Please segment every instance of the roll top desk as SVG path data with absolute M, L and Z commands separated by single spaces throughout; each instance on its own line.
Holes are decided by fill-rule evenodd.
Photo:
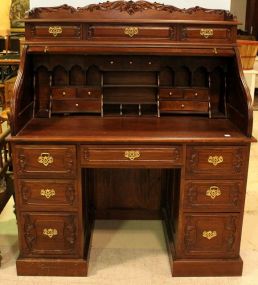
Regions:
M 142 1 L 135 2 L 115 1 L 75 9 L 66 5 L 49 8 L 36 8 L 28 12 L 25 20 L 26 40 L 16 83 L 11 116 L 12 134 L 10 138 L 13 154 L 20 255 L 17 260 L 17 274 L 22 275 L 49 275 L 86 276 L 89 262 L 90 241 L 95 219 L 162 219 L 173 276 L 206 276 L 241 275 L 243 262 L 239 255 L 250 145 L 252 141 L 252 111 L 250 95 L 243 77 L 236 41 L 237 22 L 231 14 L 222 10 L 209 10 L 198 7 L 180 10 L 176 7 Z

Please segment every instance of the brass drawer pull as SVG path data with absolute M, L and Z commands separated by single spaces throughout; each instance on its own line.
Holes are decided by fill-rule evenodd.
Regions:
M 57 37 L 58 34 L 62 34 L 63 31 L 61 26 L 50 26 L 48 30 L 49 34 L 51 34 L 55 37 Z
M 216 166 L 221 163 L 223 162 L 223 156 L 209 156 L 208 161 L 208 163 L 213 164 L 215 166 Z
M 139 31 L 138 27 L 126 27 L 124 30 L 124 34 L 127 35 L 132 38 L 134 36 L 138 34 L 139 32 Z
M 215 231 L 203 231 L 202 235 L 203 237 L 208 239 L 209 240 L 210 240 L 215 237 L 217 236 L 217 232 Z
M 40 195 L 45 197 L 46 199 L 50 199 L 52 197 L 56 195 L 54 194 L 56 194 L 54 189 L 41 189 L 40 191 Z
M 208 190 L 207 188 L 206 195 L 207 196 L 211 198 L 211 199 L 215 199 L 217 197 L 221 195 L 221 191 L 219 187 L 215 186 L 211 186 Z
M 54 159 L 53 158 L 50 154 L 51 153 L 40 153 L 42 154 L 38 157 L 38 161 L 39 163 L 45 165 L 43 166 L 48 166 L 48 165 L 53 163 Z
M 125 151 L 124 156 L 130 160 L 132 160 L 136 159 L 140 157 L 140 153 L 139 151 L 135 151 L 131 150 L 129 151 Z
M 54 236 L 58 235 L 58 233 L 57 229 L 47 228 L 49 229 L 46 228 L 44 229 L 43 230 L 43 235 L 45 235 L 49 237 L 49 238 L 53 238 Z
M 213 37 L 214 33 L 214 30 L 212 29 L 201 29 L 200 31 L 200 35 L 206 39 L 211 38 L 209 37 Z

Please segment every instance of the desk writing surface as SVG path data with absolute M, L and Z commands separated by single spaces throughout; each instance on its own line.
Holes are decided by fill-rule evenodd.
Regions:
M 45 141 L 46 139 L 50 141 L 68 141 L 106 142 L 154 142 L 162 142 L 166 143 L 173 142 L 211 142 L 215 140 L 223 142 L 244 142 L 252 140 L 242 134 L 229 120 L 223 119 L 211 120 L 207 118 L 181 116 L 175 117 L 167 117 L 159 118 L 155 117 L 143 118 L 123 118 L 79 117 L 72 117 L 54 117 L 50 119 L 39 118 L 33 119 L 22 129 L 17 137 L 12 137 L 12 140 L 27 141 Z M 230 137 L 224 135 L 229 133 Z

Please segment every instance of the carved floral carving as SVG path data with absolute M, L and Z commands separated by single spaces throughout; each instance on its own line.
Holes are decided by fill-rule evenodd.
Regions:
M 56 13 L 57 11 L 62 12 L 62 11 L 67 13 L 73 14 L 77 12 L 82 13 L 80 12 L 87 11 L 93 12 L 96 11 L 109 11 L 114 10 L 127 13 L 131 15 L 148 10 L 163 11 L 170 13 L 177 12 L 187 14 L 193 14 L 201 12 L 209 14 L 224 15 L 225 19 L 233 19 L 233 15 L 227 11 L 223 10 L 215 10 L 202 8 L 198 6 L 192 8 L 186 9 L 181 9 L 171 5 L 166 5 L 155 2 L 151 3 L 147 1 L 112 1 L 112 2 L 108 1 L 103 3 L 95 4 L 91 4 L 84 7 L 80 7 L 76 9 L 72 7 L 67 5 L 63 5 L 58 7 L 51 7 L 45 8 L 43 7 L 39 8 L 35 8 L 27 13 L 26 14 L 26 18 L 35 18 L 39 17 L 43 13 Z

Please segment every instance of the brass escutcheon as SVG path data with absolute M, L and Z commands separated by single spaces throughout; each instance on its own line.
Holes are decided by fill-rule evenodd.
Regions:
M 213 29 L 201 29 L 200 31 L 200 35 L 205 38 L 208 39 L 209 37 L 213 37 L 214 32 Z
M 38 161 L 39 163 L 45 165 L 43 166 L 48 166 L 48 165 L 53 163 L 54 159 L 53 158 L 50 154 L 51 153 L 40 153 L 42 154 L 38 157 Z
M 138 34 L 139 32 L 139 31 L 138 27 L 126 27 L 124 30 L 124 34 L 130 36 L 128 37 L 132 37 Z
M 49 34 L 51 34 L 55 37 L 57 37 L 58 34 L 62 34 L 63 31 L 61 26 L 50 26 L 48 30 Z
M 135 151 L 131 150 L 129 151 L 125 151 L 124 156 L 130 160 L 133 160 L 140 157 L 140 153 L 139 151 Z
M 215 199 L 217 197 L 221 195 L 221 191 L 219 187 L 215 186 L 211 186 L 208 190 L 207 188 L 206 195 L 207 196 L 211 197 L 211 199 Z
M 223 156 L 209 156 L 208 159 L 208 163 L 213 164 L 215 166 L 216 166 L 221 163 L 223 162 Z
M 44 229 L 43 230 L 43 235 L 45 235 L 49 237 L 50 238 L 54 238 L 52 237 L 58 235 L 58 233 L 57 229 L 47 228 L 49 229 L 46 228 Z
M 40 195 L 46 197 L 44 198 L 48 199 L 52 197 L 56 195 L 54 194 L 56 194 L 54 189 L 41 189 L 40 191 Z
M 210 240 L 215 237 L 217 236 L 217 232 L 215 231 L 203 231 L 202 235 L 203 237 L 208 239 L 209 240 Z

